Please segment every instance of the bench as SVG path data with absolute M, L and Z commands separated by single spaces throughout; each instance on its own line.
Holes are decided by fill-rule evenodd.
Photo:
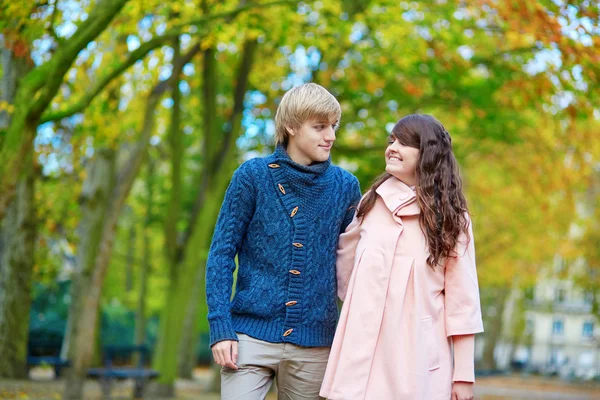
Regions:
M 150 350 L 145 346 L 111 346 L 103 349 L 104 368 L 92 368 L 88 370 L 88 376 L 99 379 L 104 398 L 108 400 L 111 398 L 112 384 L 113 380 L 133 379 L 135 383 L 134 390 L 134 398 L 139 399 L 143 398 L 146 384 L 152 379 L 156 378 L 160 375 L 157 371 L 144 367 L 145 363 L 149 358 Z M 128 366 L 113 365 L 114 361 L 119 358 L 123 358 L 123 354 L 131 356 L 137 353 L 140 354 L 136 367 Z
M 61 370 L 64 368 L 70 366 L 68 360 L 60 357 L 62 343 L 62 339 L 52 338 L 41 338 L 30 335 L 27 347 L 27 356 L 26 361 L 28 373 L 31 367 L 46 365 L 54 367 L 55 379 L 58 379 L 61 375 Z
M 28 369 L 33 366 L 48 365 L 53 366 L 55 374 L 55 379 L 58 379 L 61 375 L 61 369 L 69 366 L 69 361 L 58 356 L 27 356 L 27 365 Z

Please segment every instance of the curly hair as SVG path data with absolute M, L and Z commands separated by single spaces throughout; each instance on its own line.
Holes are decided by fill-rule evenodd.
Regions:
M 427 262 L 432 268 L 442 263 L 445 258 L 455 256 L 455 250 L 461 233 L 469 240 L 468 227 L 469 223 L 467 202 L 462 192 L 462 182 L 460 177 L 458 164 L 453 153 L 450 135 L 441 123 L 431 115 L 413 114 L 400 119 L 392 130 L 392 135 L 404 146 L 412 147 L 419 150 L 416 172 L 416 199 L 421 211 L 419 218 L 421 229 L 425 236 L 430 253 Z M 367 215 L 374 205 L 377 198 L 376 189 L 393 175 L 385 173 L 376 179 L 361 202 L 357 211 L 357 217 L 361 218 Z

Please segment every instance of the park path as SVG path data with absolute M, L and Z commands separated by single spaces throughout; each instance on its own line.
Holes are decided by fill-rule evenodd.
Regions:
M 547 379 L 536 377 L 501 376 L 495 377 L 478 378 L 475 388 L 475 399 L 481 400 L 600 400 L 600 385 L 567 383 L 554 379 Z M 52 380 L 47 372 L 36 372 L 35 380 L 25 381 L 0 381 L 0 400 L 60 400 L 63 382 Z M 219 396 L 215 394 L 207 394 L 206 389 L 211 377 L 211 372 L 207 369 L 198 369 L 195 373 L 195 380 L 181 380 L 177 382 L 178 400 L 219 400 Z M 115 385 L 114 400 L 131 399 L 132 387 L 132 382 L 121 382 Z M 100 386 L 94 381 L 87 381 L 85 387 L 84 400 L 101 400 Z M 266 400 L 276 400 L 276 395 L 272 392 Z

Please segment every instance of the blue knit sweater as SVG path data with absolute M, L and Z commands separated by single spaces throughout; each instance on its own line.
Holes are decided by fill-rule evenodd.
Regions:
M 337 321 L 335 260 L 338 237 L 352 220 L 355 206 L 360 199 L 360 187 L 357 178 L 328 161 L 308 166 L 299 165 L 292 160 L 280 145 L 271 156 L 248 160 L 236 170 L 228 187 L 216 226 L 207 262 L 206 287 L 211 345 L 224 340 L 237 340 L 237 333 L 243 333 L 255 338 L 272 343 L 287 342 L 306 347 L 331 346 Z M 235 295 L 231 302 L 231 293 L 236 254 L 239 266 Z

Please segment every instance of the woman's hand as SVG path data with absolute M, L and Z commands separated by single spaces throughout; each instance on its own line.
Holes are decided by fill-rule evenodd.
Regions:
M 453 382 L 452 389 L 451 400 L 473 400 L 474 398 L 473 387 L 473 383 L 469 382 Z

